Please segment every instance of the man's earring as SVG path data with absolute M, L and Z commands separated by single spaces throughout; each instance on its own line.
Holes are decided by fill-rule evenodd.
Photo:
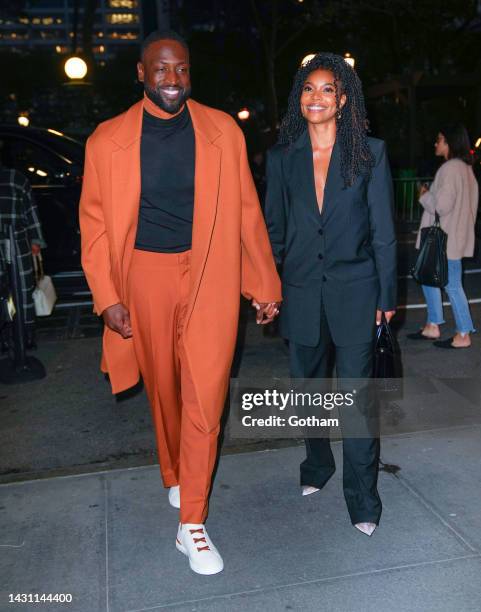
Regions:
M 342 113 L 340 109 L 339 111 L 338 111 L 336 116 L 338 120 L 340 120 L 342 116 Z

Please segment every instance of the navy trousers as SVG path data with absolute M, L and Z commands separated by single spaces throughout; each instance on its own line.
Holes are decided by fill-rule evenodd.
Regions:
M 372 405 L 359 405 L 359 409 L 355 410 L 340 412 L 341 428 L 362 433 L 362 437 L 343 437 L 343 491 L 352 524 L 363 522 L 372 522 L 378 524 L 381 515 L 382 505 L 377 488 L 380 445 L 379 438 L 372 434 L 371 419 L 373 413 L 377 408 L 376 399 L 365 400 Z M 373 342 L 349 346 L 334 346 L 324 310 L 321 303 L 321 332 L 319 345 L 312 348 L 289 341 L 290 372 L 293 378 L 327 378 L 331 376 L 330 365 L 334 355 L 337 377 L 341 379 L 354 378 L 371 378 L 373 363 Z M 300 467 L 301 477 L 301 484 L 322 488 L 333 474 L 336 468 L 328 437 L 305 439 L 307 455 Z

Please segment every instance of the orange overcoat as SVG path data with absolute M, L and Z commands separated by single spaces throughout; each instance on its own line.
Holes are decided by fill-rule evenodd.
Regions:
M 262 213 L 248 163 L 245 142 L 242 132 L 233 119 L 223 112 L 190 100 L 186 103 L 191 115 L 195 136 L 195 189 L 192 245 L 190 298 L 184 330 L 184 344 L 191 373 L 201 405 L 217 404 L 225 399 L 237 332 L 240 295 L 262 302 L 281 301 L 281 290 Z M 80 204 L 80 223 L 82 243 L 82 265 L 93 296 L 95 312 L 100 315 L 105 308 L 116 303 L 126 303 L 127 278 L 136 236 L 141 186 L 140 163 L 140 147 L 143 107 L 143 99 L 122 114 L 99 125 L 87 141 L 83 186 Z M 135 385 L 140 377 L 132 339 L 126 339 L 105 327 L 101 369 L 109 374 L 113 394 Z

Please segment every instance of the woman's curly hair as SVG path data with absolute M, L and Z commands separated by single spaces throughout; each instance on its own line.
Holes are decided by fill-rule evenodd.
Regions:
M 358 175 L 369 175 L 374 163 L 374 159 L 367 142 L 367 131 L 368 125 L 361 81 L 354 70 L 345 60 L 342 56 L 325 52 L 319 52 L 311 60 L 299 68 L 294 78 L 293 86 L 289 95 L 287 111 L 280 125 L 279 143 L 289 145 L 294 142 L 307 128 L 307 123 L 300 110 L 300 99 L 304 84 L 309 74 L 318 69 L 328 70 L 333 73 L 336 90 L 336 104 L 339 112 L 336 116 L 337 130 L 337 138 L 340 143 L 341 165 L 341 173 L 346 187 L 352 185 Z M 342 94 L 346 94 L 346 101 L 344 107 L 340 110 L 340 99 Z

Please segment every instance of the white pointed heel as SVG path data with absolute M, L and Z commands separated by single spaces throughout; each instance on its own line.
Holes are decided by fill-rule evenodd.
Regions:
M 319 491 L 320 491 L 320 489 L 312 486 L 302 486 L 302 496 L 305 496 L 310 495 Z
M 357 529 L 368 536 L 371 536 L 375 530 L 377 526 L 375 523 L 367 522 L 361 522 L 363 523 L 358 523 L 354 525 Z

